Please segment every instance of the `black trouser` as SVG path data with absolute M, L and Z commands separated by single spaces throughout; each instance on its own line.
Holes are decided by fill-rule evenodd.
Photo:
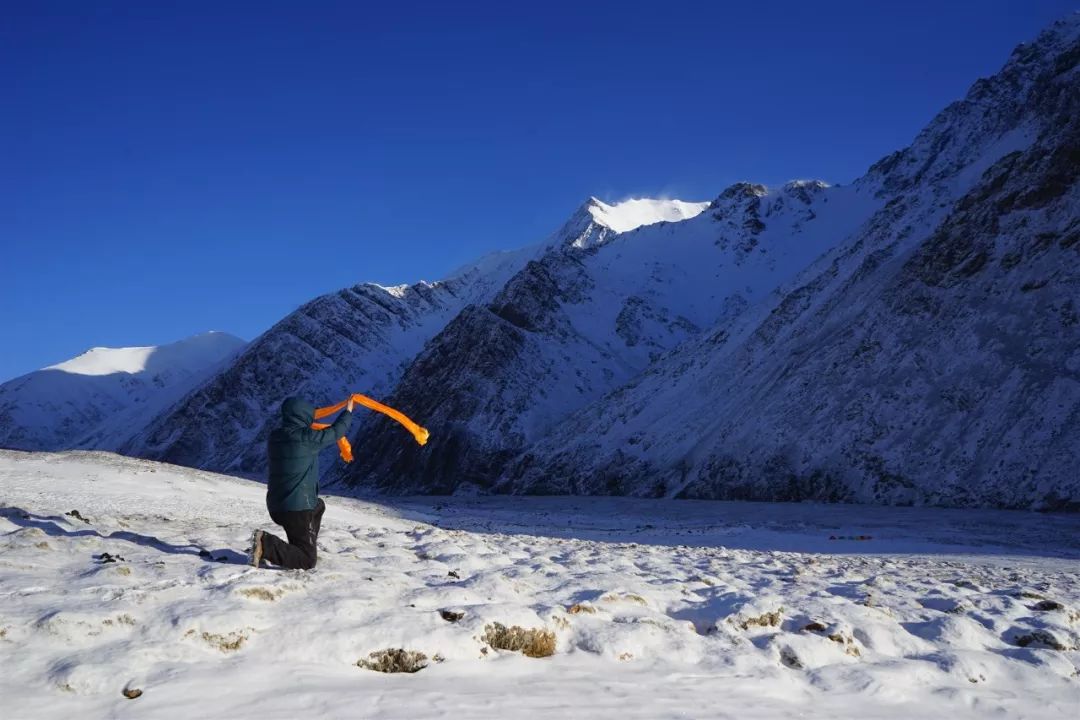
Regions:
M 324 501 L 319 497 L 315 509 L 309 510 L 271 513 L 271 520 L 284 528 L 288 538 L 288 543 L 269 533 L 264 533 L 262 540 L 263 546 L 263 558 L 271 563 L 287 569 L 311 569 L 315 567 L 317 559 L 316 541 L 320 530 L 321 520 L 326 507 Z

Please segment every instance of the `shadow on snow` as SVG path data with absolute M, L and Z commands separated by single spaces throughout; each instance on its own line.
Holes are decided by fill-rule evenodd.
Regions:
M 17 507 L 0 507 L 0 515 L 15 524 L 25 528 L 36 528 L 53 537 L 77 538 L 82 537 L 95 537 L 105 540 L 120 540 L 147 547 L 166 553 L 194 555 L 208 562 L 247 563 L 246 555 L 230 549 L 219 549 L 211 551 L 195 544 L 179 545 L 169 543 L 155 537 L 128 531 L 115 531 L 105 534 L 89 527 L 75 530 L 68 529 L 63 526 L 76 522 L 88 522 L 77 517 L 35 515 Z
M 1001 510 L 790 503 L 708 501 L 569 496 L 400 497 L 363 497 L 397 517 L 449 529 L 481 533 L 525 535 L 648 545 L 710 547 L 767 551 L 871 555 L 875 554 L 1020 556 L 1080 559 L 1080 515 Z

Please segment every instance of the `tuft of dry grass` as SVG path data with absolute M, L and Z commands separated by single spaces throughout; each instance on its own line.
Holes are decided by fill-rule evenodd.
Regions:
M 640 595 L 632 593 L 610 593 L 601 597 L 601 601 L 606 602 L 616 602 L 623 601 L 635 603 L 644 606 L 648 606 L 648 601 Z
M 231 652 L 239 650 L 249 637 L 241 631 L 234 631 L 226 635 L 203 632 L 201 636 L 204 641 L 223 652 Z
M 832 631 L 824 636 L 831 641 L 844 646 L 845 653 L 854 657 L 861 657 L 861 652 L 854 638 L 850 633 L 838 631 Z M 825 633 L 829 630 L 826 625 L 817 621 L 812 621 L 801 629 L 805 632 Z
M 537 658 L 547 657 L 554 654 L 556 646 L 555 634 L 551 631 L 543 628 L 527 629 L 517 626 L 507 627 L 497 622 L 486 626 L 482 640 L 495 649 L 520 652 L 528 657 Z
M 756 617 L 744 618 L 739 621 L 738 625 L 742 630 L 746 630 L 752 627 L 776 627 L 780 625 L 783 612 L 783 606 L 771 612 L 766 612 Z
M 553 615 L 549 617 L 552 623 L 553 622 L 556 627 L 562 630 L 569 630 L 572 624 L 564 617 L 557 615 Z
M 861 657 L 861 652 L 853 637 L 848 633 L 834 632 L 826 636 L 829 640 L 844 646 L 845 653 L 854 657 Z
M 386 673 L 414 673 L 428 666 L 428 658 L 426 654 L 416 651 L 411 651 L 400 648 L 391 648 L 370 653 L 367 659 L 362 659 L 357 662 L 357 666 L 370 670 Z
M 244 596 L 250 598 L 270 602 L 274 601 L 283 594 L 281 590 L 273 590 L 263 587 L 253 587 L 240 590 L 239 593 Z
M 583 613 L 590 614 L 595 614 L 597 611 L 595 607 L 585 604 L 576 603 L 568 608 L 567 612 L 571 614 L 579 614 Z

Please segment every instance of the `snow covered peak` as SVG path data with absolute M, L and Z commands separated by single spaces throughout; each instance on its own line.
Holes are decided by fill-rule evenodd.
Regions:
M 33 450 L 79 447 L 84 438 L 91 438 L 86 447 L 113 449 L 121 439 L 192 389 L 245 347 L 245 341 L 223 332 L 208 332 L 165 345 L 116 348 L 96 347 L 74 358 L 0 384 L 0 447 Z
M 611 237 L 661 222 L 678 222 L 696 217 L 708 207 L 708 203 L 698 203 L 675 200 L 642 198 L 626 200 L 615 204 L 609 204 L 591 196 L 551 238 L 545 246 L 550 247 L 568 247 L 578 249 L 588 249 L 597 247 L 608 241 Z
M 156 350 L 155 346 L 118 348 L 95 347 L 72 359 L 43 368 L 47 370 L 57 370 L 73 374 L 96 376 L 122 372 L 134 374 L 143 371 L 152 352 Z
M 173 343 L 161 346 L 142 346 L 117 348 L 95 347 L 72 359 L 44 368 L 77 375 L 92 376 L 110 375 L 117 373 L 139 374 L 149 370 L 152 358 L 156 361 L 167 359 L 167 364 L 190 370 L 211 364 L 243 346 L 244 341 L 227 333 L 216 331 L 210 331 Z
M 707 208 L 708 202 L 689 202 L 677 200 L 642 198 L 630 199 L 611 205 L 592 197 L 586 204 L 587 210 L 595 222 L 619 233 L 628 232 L 643 226 L 663 222 L 677 222 L 695 217 Z

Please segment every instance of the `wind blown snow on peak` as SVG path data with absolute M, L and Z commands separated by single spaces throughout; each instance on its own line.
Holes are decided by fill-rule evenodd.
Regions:
M 618 233 L 628 232 L 643 226 L 663 222 L 677 222 L 695 217 L 708 207 L 709 202 L 689 202 L 677 200 L 642 198 L 630 199 L 611 205 L 592 197 L 588 204 L 588 210 L 594 221 Z

